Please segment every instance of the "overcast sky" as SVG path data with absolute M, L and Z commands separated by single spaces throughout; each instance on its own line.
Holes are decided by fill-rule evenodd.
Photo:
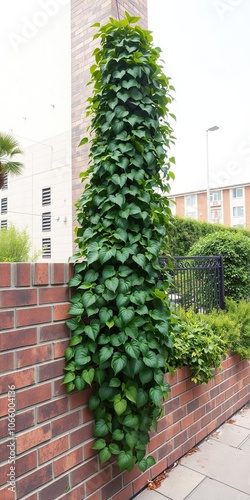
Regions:
M 166 74 L 171 77 L 176 90 L 175 95 L 176 102 L 173 106 L 177 121 L 174 127 L 177 139 L 175 148 L 176 164 L 175 170 L 176 178 L 172 191 L 174 193 L 202 188 L 206 188 L 206 129 L 215 125 L 219 126 L 219 131 L 209 132 L 209 158 L 210 182 L 212 187 L 250 181 L 250 4 L 250 0 L 148 0 L 149 12 L 149 27 L 153 31 L 155 44 L 162 48 Z
M 174 103 L 171 110 L 178 117 L 175 126 L 176 144 L 174 151 L 176 158 L 175 174 L 176 178 L 171 191 L 175 193 L 206 188 L 206 129 L 215 125 L 220 126 L 218 131 L 209 133 L 209 150 L 210 182 L 211 188 L 250 181 L 250 0 L 148 0 L 149 14 L 149 27 L 153 32 L 155 44 L 162 48 L 166 74 L 171 77 L 176 90 Z M 40 82 L 40 88 L 37 87 L 37 106 L 40 102 L 40 117 L 50 104 L 43 103 L 43 79 L 48 80 L 56 65 L 63 70 L 64 58 L 63 52 L 54 62 L 51 57 L 49 72 L 42 57 L 42 48 L 39 44 L 39 36 L 31 38 L 35 43 L 25 44 L 26 66 L 12 46 L 15 42 L 9 38 L 10 33 L 20 33 L 22 25 L 22 16 L 32 20 L 46 0 L 0 0 L 1 12 L 0 52 L 1 62 L 0 99 L 0 130 L 7 130 L 20 126 L 26 113 L 36 111 L 32 102 L 32 110 L 28 109 L 30 102 L 30 92 L 34 90 L 34 77 Z M 48 36 L 55 38 L 57 26 L 55 14 L 42 30 L 48 30 Z M 66 11 L 69 0 L 55 0 L 58 7 L 58 18 Z M 49 103 L 53 103 L 60 90 L 58 81 L 54 87 L 55 96 L 51 95 Z M 36 134 L 34 129 L 30 133 Z

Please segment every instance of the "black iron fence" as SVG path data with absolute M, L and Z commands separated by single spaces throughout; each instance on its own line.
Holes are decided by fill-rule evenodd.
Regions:
M 219 256 L 206 256 L 184 257 L 173 257 L 173 268 L 169 270 L 173 281 L 169 293 L 171 301 L 180 306 L 186 310 L 192 306 L 196 312 L 209 313 L 212 309 L 225 308 L 224 285 L 223 258 L 220 254 Z M 163 266 L 170 264 L 167 258 L 161 257 L 160 261 Z

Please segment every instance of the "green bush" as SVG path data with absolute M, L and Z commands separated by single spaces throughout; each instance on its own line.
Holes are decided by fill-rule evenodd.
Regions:
M 242 300 L 237 302 L 229 298 L 226 302 L 226 307 L 225 311 L 214 311 L 206 316 L 206 318 L 214 332 L 225 340 L 227 347 L 235 353 L 240 355 L 242 359 L 250 359 L 250 302 Z
M 66 322 L 73 335 L 65 352 L 66 361 L 64 381 L 67 391 L 82 390 L 87 385 L 95 384 L 95 394 L 89 398 L 89 407 L 95 414 L 94 435 L 96 439 L 93 448 L 99 451 L 100 462 L 105 462 L 115 455 L 119 468 L 131 471 L 136 462 L 142 471 L 154 464 L 153 457 L 145 457 L 151 427 L 156 428 L 158 418 L 162 413 L 162 400 L 167 397 L 169 386 L 164 380 L 175 325 L 171 316 L 170 303 L 166 300 L 169 278 L 159 263 L 159 254 L 169 251 L 165 245 L 167 220 L 170 212 L 166 195 L 169 191 L 170 166 L 174 159 L 167 156 L 168 147 L 173 140 L 171 127 L 168 121 L 171 85 L 158 62 L 160 50 L 153 47 L 151 33 L 131 24 L 138 20 L 126 14 L 126 18 L 119 22 L 113 19 L 96 34 L 101 37 L 101 48 L 95 49 L 96 63 L 91 69 L 94 92 L 89 101 L 88 113 L 92 115 L 91 130 L 90 168 L 82 176 L 82 180 L 91 177 L 77 205 L 78 222 L 77 243 L 79 250 L 76 255 L 75 274 L 68 285 L 74 289 L 69 312 L 73 317 Z
M 226 342 L 222 336 L 214 332 L 205 315 L 195 313 L 191 308 L 188 312 L 179 311 L 181 321 L 173 341 L 173 346 L 171 355 L 168 361 L 172 368 L 179 368 L 183 366 L 188 366 L 191 374 L 191 380 L 197 383 L 207 383 L 210 379 L 214 377 L 214 370 L 220 367 L 222 359 L 227 350 Z
M 228 231 L 212 234 L 211 234 L 203 238 L 193 245 L 189 251 L 189 255 L 223 255 L 224 273 L 224 278 L 225 296 L 228 298 L 232 298 L 237 301 L 243 298 L 247 300 L 250 296 L 250 239 L 241 233 L 236 233 L 234 234 Z
M 30 237 L 25 229 L 19 231 L 14 225 L 10 225 L 8 229 L 2 229 L 0 232 L 0 262 L 29 262 L 31 259 L 30 257 L 31 243 Z M 38 254 L 36 251 L 36 255 L 31 260 L 37 260 Z
M 203 222 L 188 218 L 182 218 L 178 216 L 175 216 L 170 219 L 168 226 L 168 233 L 170 252 L 172 255 L 179 256 L 183 256 L 187 255 L 191 248 L 200 238 L 212 233 L 219 233 L 228 231 L 232 234 L 239 234 L 250 238 L 250 231 L 238 228 L 229 227 L 222 225 Z

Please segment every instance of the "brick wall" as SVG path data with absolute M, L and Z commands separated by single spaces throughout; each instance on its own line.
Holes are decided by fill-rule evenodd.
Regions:
M 119 19 L 124 17 L 124 12 L 127 11 L 132 15 L 141 16 L 140 24 L 143 28 L 147 28 L 147 0 L 71 0 L 71 47 L 72 103 L 72 186 L 73 208 L 73 222 L 75 219 L 74 204 L 79 198 L 82 192 L 82 188 L 79 173 L 87 169 L 88 161 L 88 146 L 77 148 L 81 138 L 87 134 L 87 128 L 90 122 L 90 118 L 86 118 L 86 113 L 85 109 L 87 99 L 91 93 L 91 87 L 86 85 L 90 79 L 90 67 L 94 62 L 92 54 L 99 41 L 92 38 L 97 29 L 91 27 L 94 23 L 99 22 L 104 25 L 111 17 Z
M 66 500 L 128 500 L 145 486 L 147 482 L 170 465 L 220 425 L 248 401 L 250 381 L 249 364 L 235 356 L 229 356 L 223 363 L 223 371 L 217 373 L 216 378 L 203 386 L 196 386 L 190 381 L 188 368 L 177 371 L 174 377 L 166 375 L 172 389 L 169 398 L 164 407 L 164 416 L 159 422 L 157 433 L 153 433 L 149 451 L 155 456 L 157 464 L 142 475 L 136 468 L 130 473 L 120 473 L 114 462 L 109 462 L 102 467 L 95 453 L 91 448 L 93 441 L 92 435 L 93 423 L 87 404 L 91 389 L 78 393 L 66 395 L 62 382 L 64 362 L 63 354 L 68 342 L 68 333 L 64 324 L 68 307 L 68 293 L 66 284 L 72 273 L 71 265 L 65 264 L 18 264 L 0 263 L 0 270 L 0 440 L 0 499 L 45 500 L 61 499 Z M 16 435 L 16 459 L 15 463 L 16 487 L 16 498 L 6 485 L 12 465 L 8 461 L 12 458 L 10 445 L 14 439 L 9 433 L 14 427 L 8 425 L 8 392 L 14 386 L 16 413 L 15 429 Z M 9 402 L 14 398 L 11 393 Z

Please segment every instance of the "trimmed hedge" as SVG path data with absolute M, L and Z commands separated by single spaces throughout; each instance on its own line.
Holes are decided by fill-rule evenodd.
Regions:
M 229 227 L 223 225 L 204 222 L 199 221 L 188 218 L 182 218 L 178 216 L 173 216 L 168 227 L 168 233 L 170 252 L 173 255 L 180 256 L 184 256 L 188 254 L 192 245 L 196 243 L 200 238 L 212 233 L 224 232 L 226 231 L 235 234 L 239 234 L 243 236 L 250 237 L 250 231 L 245 229 Z

